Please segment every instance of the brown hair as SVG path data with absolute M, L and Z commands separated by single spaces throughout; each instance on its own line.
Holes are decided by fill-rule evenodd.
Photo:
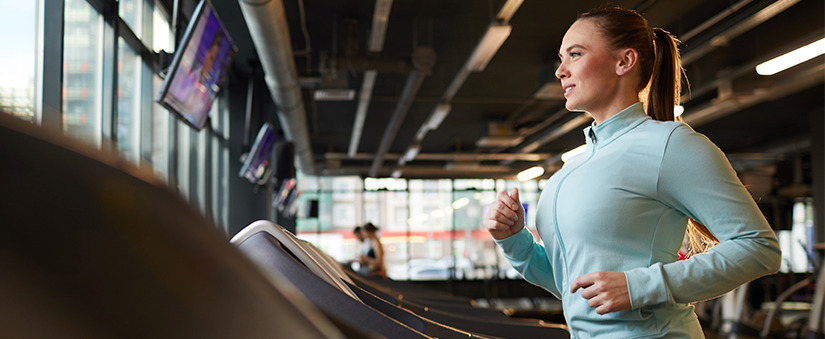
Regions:
M 377 227 L 370 222 L 367 222 L 363 227 L 363 229 L 369 232 L 373 232 L 373 233 L 378 231 L 378 227 Z
M 579 15 L 579 20 L 585 19 L 593 20 L 611 49 L 631 48 L 636 50 L 640 74 L 638 90 L 645 99 L 646 113 L 653 119 L 661 121 L 670 121 L 681 120 L 674 117 L 674 109 L 679 102 L 683 69 L 682 70 L 680 56 L 677 46 L 679 42 L 672 34 L 660 28 L 650 28 L 646 19 L 637 12 L 617 7 L 604 7 Z M 687 239 L 689 254 L 703 252 L 718 242 L 717 238 L 702 224 L 690 217 L 687 229 Z

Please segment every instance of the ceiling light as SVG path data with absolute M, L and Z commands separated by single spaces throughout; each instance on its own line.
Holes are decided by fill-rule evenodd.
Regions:
M 586 145 L 581 145 L 569 151 L 564 153 L 561 155 L 561 159 L 563 162 L 567 162 L 568 160 L 574 156 L 584 153 L 586 149 Z
M 405 162 L 411 161 L 416 157 L 420 150 L 420 145 L 411 145 L 410 147 L 405 154 L 404 158 Z
M 476 142 L 476 146 L 481 147 L 513 147 L 518 145 L 523 142 L 523 137 L 516 135 L 504 135 L 502 136 L 487 136 L 479 138 Z
M 512 27 L 507 24 L 493 23 L 488 28 L 484 36 L 476 47 L 465 65 L 471 71 L 479 72 L 484 70 L 486 66 L 510 34 Z
M 756 72 L 762 76 L 772 75 L 809 60 L 821 55 L 825 53 L 825 38 L 812 43 L 767 61 L 756 66 Z
M 470 202 L 469 198 L 465 197 L 463 197 L 453 202 L 452 205 L 453 210 L 456 210 L 464 207 L 468 205 Z
M 676 117 L 681 116 L 684 112 L 684 107 L 681 105 L 676 105 L 674 109 L 674 116 Z
M 427 123 L 427 127 L 429 130 L 433 130 L 437 129 L 449 113 L 451 108 L 450 104 L 443 103 L 438 105 L 437 105 L 430 117 Z
M 497 15 L 497 18 L 505 22 L 508 22 L 521 5 L 524 0 L 507 0 L 502 6 Z
M 364 73 L 364 77 L 359 96 L 359 101 L 356 112 L 356 116 L 354 124 L 348 151 L 348 155 L 351 157 L 355 157 L 359 145 L 368 108 L 377 74 L 377 71 L 373 70 L 368 70 Z
M 517 179 L 520 181 L 526 181 L 535 178 L 544 174 L 545 170 L 543 167 L 539 166 L 535 166 L 527 169 L 519 173 L 518 172 Z
M 392 2 L 392 0 L 376 0 L 371 32 L 370 35 L 368 48 L 370 52 L 379 52 L 382 50 L 388 23 Z
M 316 89 L 314 92 L 314 99 L 317 101 L 350 101 L 354 99 L 355 95 L 355 90 L 351 89 Z

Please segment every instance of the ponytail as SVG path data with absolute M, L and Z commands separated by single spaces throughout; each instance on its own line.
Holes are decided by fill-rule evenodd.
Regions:
M 687 256 L 689 257 L 695 254 L 703 253 L 715 245 L 719 243 L 719 241 L 709 230 L 706 226 L 689 217 L 687 225 L 685 240 L 685 246 L 688 251 Z
M 679 104 L 679 98 L 681 90 L 681 76 L 682 72 L 681 63 L 677 46 L 678 41 L 668 32 L 660 28 L 654 28 L 653 31 L 654 60 L 649 90 L 647 97 L 647 114 L 656 120 L 665 121 L 674 121 L 674 107 Z

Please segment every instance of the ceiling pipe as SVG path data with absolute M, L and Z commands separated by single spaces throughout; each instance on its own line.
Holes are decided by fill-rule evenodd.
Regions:
M 764 22 L 772 18 L 800 1 L 801 0 L 778 0 L 754 14 L 722 32 L 712 38 L 706 43 L 683 54 L 681 59 L 683 66 L 687 65 L 700 58 L 706 55 L 720 46 L 724 46 L 737 37 Z
M 350 141 L 348 152 L 349 156 L 354 156 L 357 152 L 360 141 L 376 78 L 379 69 L 374 67 L 366 66 L 364 73 L 364 77 L 361 89 Z M 368 41 L 368 48 L 371 53 L 377 53 L 382 51 L 392 4 L 392 0 L 376 0 L 373 16 L 372 27 Z M 351 66 L 351 60 L 347 60 Z
M 355 156 L 359 146 L 365 121 L 377 74 L 377 71 L 373 70 L 364 71 L 364 78 L 359 96 L 359 102 L 356 111 L 356 116 L 354 120 L 348 151 L 349 156 Z
M 734 13 L 746 5 L 753 1 L 751 0 L 742 0 L 734 4 L 725 10 L 719 13 L 710 19 L 704 22 L 698 26 L 685 33 L 680 35 L 679 39 L 684 43 L 703 32 L 712 26 L 718 23 L 730 15 Z
M 391 146 L 417 93 L 420 88 L 425 76 L 430 72 L 435 63 L 436 53 L 431 47 L 423 46 L 419 46 L 414 51 L 412 56 L 413 64 L 417 69 L 409 74 L 398 103 L 391 117 L 373 160 L 369 173 L 369 177 L 377 177 L 384 161 L 384 156 Z
M 511 27 L 509 21 L 521 5 L 524 0 L 507 0 L 498 11 L 495 21 L 491 22 L 484 35 L 446 89 L 439 102 L 424 122 L 419 128 L 413 141 L 408 146 L 408 150 L 420 146 L 425 137 L 428 132 L 437 128 L 439 124 L 433 123 L 436 121 L 440 124 L 450 112 L 449 106 L 455 95 L 469 76 L 471 72 L 483 70 L 486 65 L 485 61 L 482 65 L 474 65 L 478 60 L 480 54 L 486 54 L 486 61 L 494 55 L 509 35 Z M 498 38 L 502 40 L 498 42 L 494 49 L 484 45 L 489 43 L 486 38 L 495 31 L 506 31 L 506 35 L 500 32 Z M 404 166 L 409 159 L 401 158 L 397 166 Z M 447 107 L 446 111 L 443 109 Z
M 239 4 L 264 71 L 266 83 L 273 100 L 278 107 L 278 117 L 284 133 L 288 141 L 294 142 L 298 170 L 309 175 L 315 175 L 316 171 L 307 123 L 306 114 L 299 83 L 283 4 L 281 0 L 239 0 Z
M 369 172 L 369 177 L 377 177 L 384 161 L 384 156 L 391 146 L 399 129 L 408 112 L 414 98 L 423 82 L 425 76 L 422 72 L 414 71 L 408 75 L 407 80 L 403 89 L 401 97 L 395 109 L 385 130 L 377 151 L 374 156 L 372 165 Z

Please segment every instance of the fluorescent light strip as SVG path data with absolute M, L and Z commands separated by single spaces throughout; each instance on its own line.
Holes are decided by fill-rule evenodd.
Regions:
M 508 0 L 502 6 L 497 15 L 497 18 L 505 22 L 508 22 L 521 5 L 524 0 Z
M 465 65 L 471 71 L 479 72 L 484 70 L 489 62 L 497 52 L 511 32 L 512 28 L 510 25 L 504 24 L 492 23 L 488 28 L 484 36 L 479 43 Z
M 520 181 L 526 181 L 535 178 L 544 174 L 545 170 L 543 167 L 539 166 L 535 166 L 527 169 L 521 172 L 517 175 L 517 179 Z
M 761 75 L 765 76 L 772 75 L 824 54 L 825 54 L 825 38 L 824 38 L 817 41 L 767 61 L 756 66 L 756 72 Z
M 432 114 L 426 125 L 429 130 L 433 130 L 437 129 L 449 113 L 451 109 L 451 105 L 442 103 L 442 104 L 437 105 Z
M 348 151 L 348 155 L 353 158 L 356 154 L 360 141 L 364 124 L 367 111 L 368 108 L 377 74 L 377 71 L 373 70 L 369 70 L 364 73 L 364 78 L 360 92 L 356 115 L 351 137 L 350 145 Z
M 376 0 L 371 33 L 370 35 L 368 48 L 370 52 L 379 52 L 382 50 L 388 23 L 392 2 L 392 0 Z
M 410 161 L 411 161 L 416 157 L 420 150 L 420 145 L 411 145 L 409 149 L 407 151 L 404 156 L 405 162 Z

